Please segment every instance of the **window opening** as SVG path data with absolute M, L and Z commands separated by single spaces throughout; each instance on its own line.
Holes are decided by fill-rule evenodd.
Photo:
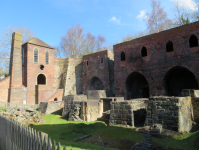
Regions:
M 22 63 L 24 63 L 24 49 L 22 49 Z
M 142 57 L 148 56 L 147 55 L 147 51 L 146 47 L 143 47 L 141 51 L 141 53 Z
M 55 98 L 54 101 L 57 101 L 57 98 Z
M 34 62 L 37 63 L 38 63 L 38 49 L 36 47 L 34 50 Z
M 49 64 L 49 53 L 50 52 L 46 51 L 46 64 Z
M 166 45 L 166 51 L 169 52 L 174 51 L 173 48 L 173 43 L 170 41 L 168 41 Z
M 87 62 L 87 67 L 88 65 L 88 60 Z
M 121 55 L 121 61 L 125 61 L 125 54 L 122 50 Z
M 198 45 L 198 38 L 194 35 L 192 35 L 189 40 L 189 42 L 190 48 L 195 47 L 199 46 Z
M 103 63 L 103 58 L 101 58 L 101 63 Z

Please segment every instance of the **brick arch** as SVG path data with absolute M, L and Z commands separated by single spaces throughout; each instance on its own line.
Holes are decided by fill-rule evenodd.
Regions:
M 40 73 L 39 75 L 38 73 L 37 80 L 37 85 L 40 84 L 47 85 L 47 78 L 45 74 Z
M 89 80 L 89 82 L 87 88 L 87 90 L 105 90 L 105 86 L 103 82 L 99 77 L 95 76 L 93 77 Z
M 149 83 L 146 77 L 140 73 L 138 72 L 134 72 L 130 73 L 127 77 L 125 81 L 125 99 L 129 99 L 127 100 L 138 98 L 148 98 L 149 96 Z
M 190 71 L 187 67 L 179 66 L 175 66 L 173 67 L 168 69 L 164 76 L 162 81 L 162 85 L 164 90 L 164 95 L 171 96 L 181 96 L 181 93 L 182 89 L 198 89 L 198 82 L 196 74 L 192 71 Z

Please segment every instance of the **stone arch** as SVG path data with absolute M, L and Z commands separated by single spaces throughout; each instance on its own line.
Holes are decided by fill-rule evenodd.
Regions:
M 189 44 L 190 48 L 195 47 L 199 46 L 198 45 L 198 39 L 195 35 L 191 35 L 191 37 L 189 39 Z
M 43 74 L 39 74 L 37 77 L 37 85 L 40 84 L 46 85 L 46 76 Z
M 130 74 L 127 78 L 125 82 L 126 93 L 127 95 L 125 96 L 127 100 L 138 98 L 148 98 L 149 96 L 149 86 L 148 82 L 144 76 L 140 73 L 136 72 L 134 72 Z
M 165 95 L 170 96 L 181 96 L 182 89 L 198 89 L 198 82 L 195 76 L 191 71 L 184 67 L 180 66 L 176 66 L 172 68 L 166 73 L 166 74 L 163 80 L 164 82 L 163 86 L 164 86 Z
M 105 90 L 105 88 L 102 81 L 97 77 L 93 77 L 90 81 L 88 86 L 88 90 Z

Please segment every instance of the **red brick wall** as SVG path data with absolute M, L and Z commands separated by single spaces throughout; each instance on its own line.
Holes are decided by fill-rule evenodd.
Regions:
M 0 102 L 8 102 L 8 94 L 10 81 L 10 77 L 8 77 L 6 78 L 1 81 L 0 82 L 0 96 L 1 94 L 0 98 Z
M 166 73 L 173 67 L 177 66 L 181 66 L 186 68 L 190 70 L 195 76 L 198 82 L 199 80 L 199 47 L 189 48 L 189 38 L 193 33 L 199 40 L 199 21 L 191 24 L 164 31 L 162 32 L 139 38 L 134 40 L 114 45 L 114 68 L 115 90 L 116 96 L 125 96 L 127 91 L 125 89 L 125 82 L 128 76 L 133 72 L 139 72 L 145 77 L 148 82 L 149 86 L 149 95 L 165 95 L 164 84 L 164 78 Z M 166 52 L 166 44 L 168 40 L 172 41 L 174 50 L 173 52 Z M 147 50 L 148 55 L 145 57 L 141 57 L 141 50 L 144 45 Z M 120 55 L 123 50 L 125 52 L 126 60 L 121 62 Z
M 89 84 L 93 77 L 95 77 L 99 78 L 102 82 L 104 86 L 108 96 L 112 96 L 112 93 L 110 87 L 109 70 L 109 63 L 110 59 L 109 58 L 109 54 L 107 50 L 99 52 L 98 52 L 91 54 L 83 56 L 83 74 L 82 79 L 83 91 L 84 95 L 88 89 Z M 101 58 L 103 59 L 103 63 L 101 63 Z M 87 62 L 88 60 L 88 64 L 87 66 Z
M 53 91 L 51 92 L 50 93 L 53 93 L 54 89 L 54 49 L 52 49 L 36 45 L 28 43 L 25 43 L 22 48 L 26 49 L 27 54 L 26 52 L 25 56 L 27 56 L 26 59 L 25 63 L 27 62 L 27 67 L 25 67 L 24 68 L 24 77 L 28 76 L 27 77 L 27 82 L 25 79 L 24 85 L 27 86 L 27 104 L 35 104 L 35 96 L 36 94 L 35 89 L 35 85 L 37 85 L 37 76 L 40 74 L 44 74 L 46 77 L 46 84 L 49 90 Z M 38 63 L 34 63 L 34 49 L 37 48 L 38 50 Z M 49 64 L 45 64 L 45 52 L 48 51 L 49 51 Z M 44 69 L 42 70 L 40 69 L 40 65 L 44 65 Z M 49 94 L 49 92 L 46 92 L 46 95 Z M 46 96 L 44 94 L 44 97 L 48 97 Z M 42 101 L 40 98 L 39 101 Z

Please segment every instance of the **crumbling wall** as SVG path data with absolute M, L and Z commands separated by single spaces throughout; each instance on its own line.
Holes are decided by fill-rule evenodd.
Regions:
M 168 129 L 180 132 L 185 132 L 185 131 L 189 132 L 191 130 L 192 126 L 193 115 L 192 114 L 193 110 L 191 102 L 191 97 L 166 97 L 156 96 L 158 97 L 153 97 L 149 98 L 149 101 L 147 109 L 147 117 L 145 123 L 145 125 L 149 125 L 150 126 L 154 124 L 162 124 L 162 126 L 164 129 Z
M 47 115 L 48 114 L 62 112 L 64 104 L 64 102 L 62 101 L 58 101 L 56 102 L 41 102 L 39 105 L 39 112 L 40 110 L 42 114 L 43 113 Z
M 62 117 L 64 117 L 68 118 L 69 116 L 69 114 L 72 108 L 72 104 L 73 105 L 75 101 L 79 101 L 80 102 L 88 100 L 87 99 L 86 95 L 67 95 L 69 96 L 65 96 L 63 97 L 64 105 L 63 112 L 62 113 Z

